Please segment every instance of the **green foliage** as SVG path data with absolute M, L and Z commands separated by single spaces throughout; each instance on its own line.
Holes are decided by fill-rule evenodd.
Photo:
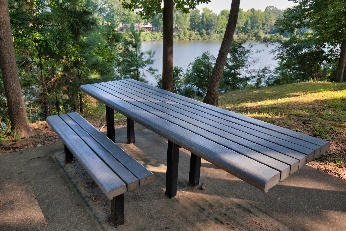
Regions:
M 124 8 L 129 9 L 133 11 L 135 11 L 141 16 L 144 18 L 149 19 L 157 14 L 162 13 L 162 0 L 154 0 L 150 1 L 144 0 L 122 0 L 122 5 L 123 3 Z M 211 2 L 209 1 L 211 0 L 176 0 L 174 2 L 176 9 L 180 10 L 185 13 L 189 13 L 190 9 L 194 9 L 198 4 Z
M 9 130 L 10 129 L 9 126 L 10 123 L 8 115 L 7 108 L 6 98 L 4 92 L 4 88 L 3 86 L 2 75 L 0 71 L 0 142 L 3 137 Z
M 173 92 L 182 95 L 188 95 L 184 93 L 185 88 L 185 84 L 184 81 L 185 75 L 184 70 L 180 67 L 174 66 L 173 71 L 173 79 L 174 85 Z M 162 79 L 160 75 L 157 75 L 156 77 L 157 83 L 157 87 L 162 88 Z
M 189 97 L 201 97 L 205 96 L 206 92 L 207 92 L 208 82 L 212 73 L 212 72 L 216 58 L 208 52 L 204 52 L 201 57 L 197 57 L 190 65 L 191 66 L 187 69 L 184 81 L 185 85 L 185 89 L 183 90 L 184 94 L 185 95 Z
M 251 53 L 251 50 L 244 47 L 244 41 L 242 42 L 232 42 L 230 52 L 225 67 L 222 80 L 220 84 L 220 90 L 222 93 L 231 90 L 240 89 L 244 89 L 248 84 L 250 77 L 248 76 L 242 76 L 242 71 L 247 66 L 249 57 Z
M 286 30 L 290 33 L 294 34 L 297 33 L 308 34 L 321 43 L 325 42 L 332 45 L 338 45 L 345 39 L 346 29 L 346 9 L 344 0 L 294 0 L 294 2 L 298 4 L 285 12 L 284 18 L 279 22 L 280 30 L 282 31 Z M 310 28 L 312 31 L 306 31 L 306 28 Z
M 335 55 L 334 57 L 327 53 L 324 45 L 316 44 L 314 40 L 306 38 L 304 39 L 296 37 L 293 37 L 288 40 L 281 42 L 276 49 L 277 54 L 276 58 L 279 62 L 279 66 L 276 70 L 279 76 L 273 80 L 269 80 L 269 84 L 281 84 L 313 80 L 324 80 L 329 79 L 332 75 L 334 70 L 333 68 L 333 64 L 336 60 Z
M 192 98 L 201 98 L 205 96 L 210 78 L 216 59 L 215 57 L 208 52 L 204 52 L 201 56 L 196 58 L 189 66 L 185 73 L 182 68 L 174 67 L 173 77 L 174 79 L 174 88 L 173 92 Z M 250 49 L 244 47 L 244 42 L 233 42 L 226 63 L 223 76 L 220 82 L 219 92 L 222 93 L 237 89 L 243 89 L 247 86 L 251 76 L 244 76 L 242 70 L 250 65 L 248 60 L 251 53 Z M 158 87 L 162 87 L 161 79 L 158 78 Z M 261 86 L 261 82 L 256 85 Z
M 322 0 L 303 0 L 294 2 L 299 3 L 286 11 L 283 17 L 277 24 L 281 32 L 290 33 L 290 39 L 287 41 L 281 41 L 277 49 L 278 53 L 276 57 L 279 61 L 279 67 L 277 71 L 280 77 L 271 83 L 276 84 L 306 81 L 311 79 L 316 80 L 320 80 L 331 79 L 335 72 L 340 53 L 339 48 L 342 41 L 345 40 L 346 28 L 346 18 L 340 15 L 346 15 L 346 9 L 344 0 L 330 0 L 326 1 Z
M 174 40 L 222 40 L 224 34 L 228 19 L 229 10 L 224 10 L 217 14 L 206 8 L 201 11 L 195 8 L 196 5 L 202 3 L 210 1 L 175 1 L 174 20 Z M 281 18 L 284 12 L 272 6 L 268 6 L 264 11 L 252 9 L 247 11 L 240 10 L 238 23 L 236 33 L 237 38 L 249 40 L 263 41 L 264 40 L 270 38 L 278 33 L 278 29 L 275 24 L 276 20 Z M 146 0 L 136 1 L 122 1 L 123 6 L 139 14 L 144 18 L 136 23 L 144 23 L 148 22 L 152 24 L 154 28 L 154 32 L 149 32 L 143 36 L 143 40 L 147 41 L 163 39 L 158 36 L 154 33 L 161 33 L 162 25 L 162 14 L 161 1 L 144 1 Z M 128 22 L 123 20 L 122 23 L 134 23 L 134 21 Z
M 115 72 L 116 70 L 115 79 L 122 79 L 131 78 L 136 80 L 145 82 L 145 78 L 146 74 L 155 75 L 156 70 L 151 67 L 147 68 L 148 65 L 153 64 L 154 60 L 152 59 L 154 54 L 150 51 L 146 52 L 141 52 L 141 39 L 140 41 L 141 33 L 136 33 L 132 27 L 129 31 L 123 34 L 121 42 L 117 47 L 120 52 L 115 61 Z
M 44 119 L 47 115 L 69 111 L 82 111 L 84 102 L 83 96 L 77 89 L 82 84 L 111 80 L 119 77 L 115 71 L 114 66 L 130 67 L 122 51 L 126 51 L 128 60 L 134 60 L 134 66 L 145 70 L 145 65 L 150 63 L 149 59 L 145 59 L 145 54 L 138 53 L 139 47 L 135 50 L 133 44 L 139 44 L 139 34 L 134 40 L 127 34 L 117 32 L 121 22 L 137 23 L 140 19 L 136 15 L 123 9 L 119 1 L 108 0 L 100 2 L 93 0 L 70 0 L 66 1 L 54 0 L 22 1 L 10 0 L 10 12 L 20 78 L 29 114 L 29 120 L 34 121 Z M 133 68 L 127 70 L 123 68 L 122 77 L 142 78 L 131 74 Z M 2 128 L 7 122 L 3 112 L 0 112 Z M 0 103 L 5 103 L 0 95 Z M 123 59 L 119 58 L 123 54 Z

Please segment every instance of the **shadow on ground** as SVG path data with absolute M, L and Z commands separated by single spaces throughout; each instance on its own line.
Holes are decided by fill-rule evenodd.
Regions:
M 13 228 L 24 229 L 29 224 L 28 230 L 38 229 L 53 230 L 61 223 L 70 230 L 78 230 L 89 225 L 89 230 L 213 230 L 346 230 L 346 182 L 342 180 L 318 171 L 306 166 L 266 193 L 262 192 L 209 163 L 202 161 L 201 178 L 202 186 L 195 188 L 188 187 L 189 153 L 182 149 L 180 154 L 178 193 L 174 199 L 168 199 L 164 194 L 165 187 L 166 155 L 167 142 L 160 136 L 141 126 L 136 125 L 136 144 L 126 144 L 126 128 L 116 129 L 116 142 L 125 150 L 157 175 L 155 183 L 125 194 L 125 224 L 114 229 L 109 222 L 110 203 L 79 165 L 75 162 L 71 164 L 64 165 L 62 144 L 59 142 L 50 146 L 32 149 L 28 152 L 7 154 L 0 156 L 1 175 L 0 188 L 1 197 L 0 208 L 0 228 Z M 10 166 L 4 167 L 4 163 L 11 163 L 14 155 L 21 163 L 14 167 Z M 36 212 L 31 211 L 29 206 L 17 207 L 16 204 L 23 205 L 28 200 Z M 19 213 L 25 213 L 24 219 L 13 219 Z M 19 192 L 29 192 L 5 196 L 13 190 Z M 36 149 L 46 154 L 35 156 Z M 12 179 L 19 179 L 15 185 L 11 185 Z M 10 180 L 3 178 L 7 174 L 11 174 Z M 17 169 L 27 165 L 24 171 Z M 86 226 L 78 226 L 79 222 Z M 40 168 L 45 169 L 38 173 Z

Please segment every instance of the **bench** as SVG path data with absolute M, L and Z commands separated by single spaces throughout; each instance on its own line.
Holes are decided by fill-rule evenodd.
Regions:
M 124 224 L 124 193 L 128 191 L 132 191 L 137 187 L 146 185 L 154 181 L 154 175 L 142 165 L 120 148 L 116 144 L 95 128 L 76 112 L 66 114 L 56 115 L 47 117 L 47 121 L 62 140 L 65 146 L 66 163 L 71 162 L 74 156 L 96 183 L 111 202 L 111 220 L 115 226 Z
M 171 198 L 175 196 L 177 191 L 177 185 L 179 154 L 179 148 L 182 147 L 191 152 L 189 180 L 190 185 L 195 186 L 199 184 L 201 160 L 202 158 L 265 192 L 297 171 L 307 163 L 325 152 L 329 149 L 329 142 L 255 119 L 230 111 L 210 105 L 130 79 L 82 85 L 79 89 L 106 104 L 107 124 L 107 133 L 110 139 L 114 139 L 114 127 L 111 123 L 114 119 L 114 109 L 128 117 L 128 143 L 135 142 L 133 123 L 134 121 L 159 134 L 168 140 L 166 184 L 166 194 Z

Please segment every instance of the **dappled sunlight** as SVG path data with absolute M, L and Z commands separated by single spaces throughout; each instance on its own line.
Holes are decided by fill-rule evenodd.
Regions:
M 291 106 L 296 106 L 296 104 L 307 104 L 322 100 L 341 100 L 345 99 L 346 101 L 346 90 L 341 90 L 343 91 L 326 91 L 315 93 L 308 93 L 310 94 L 302 93 L 290 93 L 293 95 L 290 97 L 282 98 L 271 100 L 270 99 L 257 102 L 247 102 L 238 104 L 236 107 L 255 108 L 263 106 L 269 106 L 273 105 L 277 106 L 279 104 L 294 104 Z
M 316 82 L 304 82 L 302 83 L 289 84 L 285 85 L 268 87 L 257 89 L 236 90 L 220 95 L 219 105 L 230 108 L 239 107 L 245 102 L 247 102 L 251 104 L 257 102 L 264 102 L 273 100 L 275 103 L 278 99 L 283 100 L 282 103 L 291 102 L 290 98 L 301 97 L 318 97 L 321 95 L 327 94 L 327 96 L 335 93 L 336 94 L 345 95 L 346 83 Z M 251 105 L 242 105 L 245 106 L 253 106 Z
M 145 165 L 146 168 L 150 171 L 154 173 L 166 173 L 166 167 L 167 169 L 166 165 L 162 164 L 156 166 L 150 165 Z
M 331 145 L 329 151 L 317 159 L 314 165 L 309 165 L 315 168 L 346 180 L 346 139 L 346 83 L 316 82 L 305 82 L 264 88 L 260 89 L 250 89 L 234 91 L 221 95 L 219 103 L 220 107 L 257 119 L 283 127 L 329 141 Z

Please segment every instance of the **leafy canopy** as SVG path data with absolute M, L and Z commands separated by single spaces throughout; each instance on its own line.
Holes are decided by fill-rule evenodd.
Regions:
M 124 8 L 136 11 L 136 12 L 144 18 L 150 18 L 155 15 L 159 13 L 162 13 L 162 0 L 150 0 L 152 1 L 144 0 L 123 0 L 122 3 L 124 7 Z M 211 0 L 175 0 L 174 2 L 176 8 L 186 13 L 188 13 L 190 9 L 195 9 L 198 4 L 211 2 L 209 1 Z
M 307 32 L 316 39 L 322 42 L 327 42 L 332 45 L 339 45 L 345 39 L 346 29 L 346 7 L 345 0 L 294 0 L 294 2 L 299 4 L 287 10 L 284 17 L 279 23 L 282 31 L 285 30 L 293 34 L 304 32 Z M 307 31 L 306 29 L 311 29 L 311 31 Z

